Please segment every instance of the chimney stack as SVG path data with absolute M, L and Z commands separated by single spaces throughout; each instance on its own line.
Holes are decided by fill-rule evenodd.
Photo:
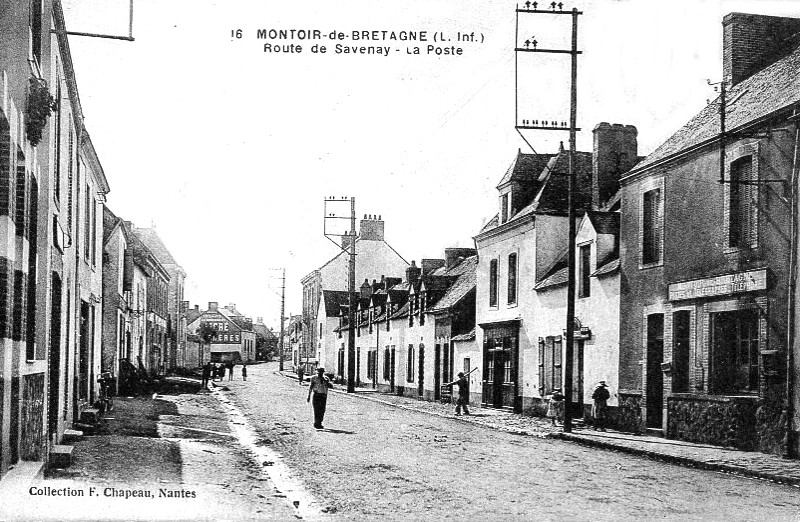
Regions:
M 381 216 L 369 215 L 365 215 L 360 224 L 360 229 L 359 238 L 363 240 L 382 241 L 384 240 L 384 222 L 381 218 Z
M 445 264 L 446 270 L 449 270 L 456 266 L 461 260 L 478 254 L 474 248 L 454 248 L 445 248 Z
M 218 311 L 218 302 L 209 302 L 208 305 L 208 311 Z
M 416 265 L 414 260 L 412 260 L 411 264 L 406 270 L 406 281 L 409 283 L 415 283 L 419 278 L 421 274 L 420 269 Z
M 606 122 L 601 122 L 593 130 L 594 140 L 592 160 L 592 207 L 599 210 L 620 188 L 620 177 L 632 168 L 637 162 L 638 157 L 637 130 L 635 126 L 618 124 L 611 125 Z
M 723 77 L 732 86 L 747 78 L 781 58 L 799 42 L 800 18 L 768 16 L 734 12 L 723 17 Z
M 363 299 L 369 299 L 372 293 L 372 287 L 370 284 L 368 279 L 365 279 L 364 283 L 361 285 L 360 290 L 360 297 Z

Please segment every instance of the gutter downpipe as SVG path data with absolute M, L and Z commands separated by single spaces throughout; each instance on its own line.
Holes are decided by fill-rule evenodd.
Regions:
M 794 357 L 796 334 L 795 330 L 796 326 L 795 314 L 796 310 L 797 267 L 797 259 L 798 205 L 798 155 L 800 151 L 800 122 L 798 122 L 798 109 L 794 108 L 793 117 L 796 131 L 790 189 L 791 217 L 790 252 L 788 310 L 787 345 L 786 380 L 786 400 L 783 414 L 785 421 L 785 432 L 782 457 L 787 458 L 797 458 L 797 452 L 796 435 L 794 431 L 794 417 L 795 413 L 794 400 Z

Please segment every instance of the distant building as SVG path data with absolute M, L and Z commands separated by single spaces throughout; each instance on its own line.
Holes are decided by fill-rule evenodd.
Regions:
M 164 361 L 167 368 L 184 365 L 182 358 L 186 348 L 187 323 L 184 311 L 182 307 L 186 274 L 183 268 L 179 265 L 154 228 L 134 228 L 133 232 L 148 248 L 166 271 L 169 277 L 169 283 L 167 299 L 166 332 L 166 338 L 164 344 Z
M 315 354 L 322 359 L 329 360 L 332 355 L 319 353 L 320 321 L 318 314 L 323 290 L 348 292 L 348 253 L 341 251 L 326 263 L 300 280 L 303 285 L 303 335 L 301 341 L 311 354 Z M 407 261 L 384 240 L 384 222 L 380 216 L 366 215 L 360 222 L 359 234 L 356 239 L 356 282 L 387 277 L 401 277 L 408 265 Z M 350 237 L 344 237 L 345 246 Z
M 215 362 L 230 361 L 238 363 L 254 361 L 256 353 L 256 334 L 252 327 L 252 321 L 249 326 L 244 317 L 233 308 L 228 307 L 224 309 L 219 307 L 218 302 L 209 302 L 207 310 L 200 313 L 187 327 L 188 334 L 196 335 L 201 324 L 208 324 L 217 331 L 217 336 L 210 342 L 210 360 Z
M 278 344 L 279 340 L 278 335 L 265 325 L 262 317 L 258 317 L 256 321 L 253 325 L 253 328 L 256 334 L 256 360 L 260 360 L 262 361 L 269 360 L 277 354 Z

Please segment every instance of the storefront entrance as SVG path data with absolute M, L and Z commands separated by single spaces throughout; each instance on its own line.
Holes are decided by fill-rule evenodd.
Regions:
M 484 405 L 489 407 L 500 408 L 518 409 L 517 401 L 518 391 L 518 359 L 519 337 L 519 325 L 517 321 L 482 326 L 484 330 L 483 357 L 484 366 L 483 371 L 485 378 L 483 382 L 482 396 Z

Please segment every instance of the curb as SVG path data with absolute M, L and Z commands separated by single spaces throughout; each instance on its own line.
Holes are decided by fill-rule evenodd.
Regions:
M 718 472 L 774 482 L 795 487 L 800 487 L 800 478 L 758 471 L 736 465 L 711 463 L 705 461 L 648 450 L 630 447 L 609 442 L 586 438 L 567 433 L 551 433 L 549 437 L 590 447 L 595 447 L 619 452 L 692 468 Z
M 550 432 L 538 433 L 516 428 L 507 427 L 462 417 L 457 417 L 398 404 L 373 397 L 355 394 L 348 394 L 342 390 L 331 389 L 332 392 L 383 404 L 398 408 L 483 427 L 521 436 L 555 439 L 586 446 L 619 452 L 686 467 L 735 475 L 750 478 L 764 480 L 800 488 L 800 477 L 788 476 L 763 472 L 735 465 L 711 463 L 687 457 L 676 456 L 649 450 L 629 447 L 611 442 L 592 439 L 561 432 Z M 275 373 L 285 378 L 290 378 L 277 371 Z

